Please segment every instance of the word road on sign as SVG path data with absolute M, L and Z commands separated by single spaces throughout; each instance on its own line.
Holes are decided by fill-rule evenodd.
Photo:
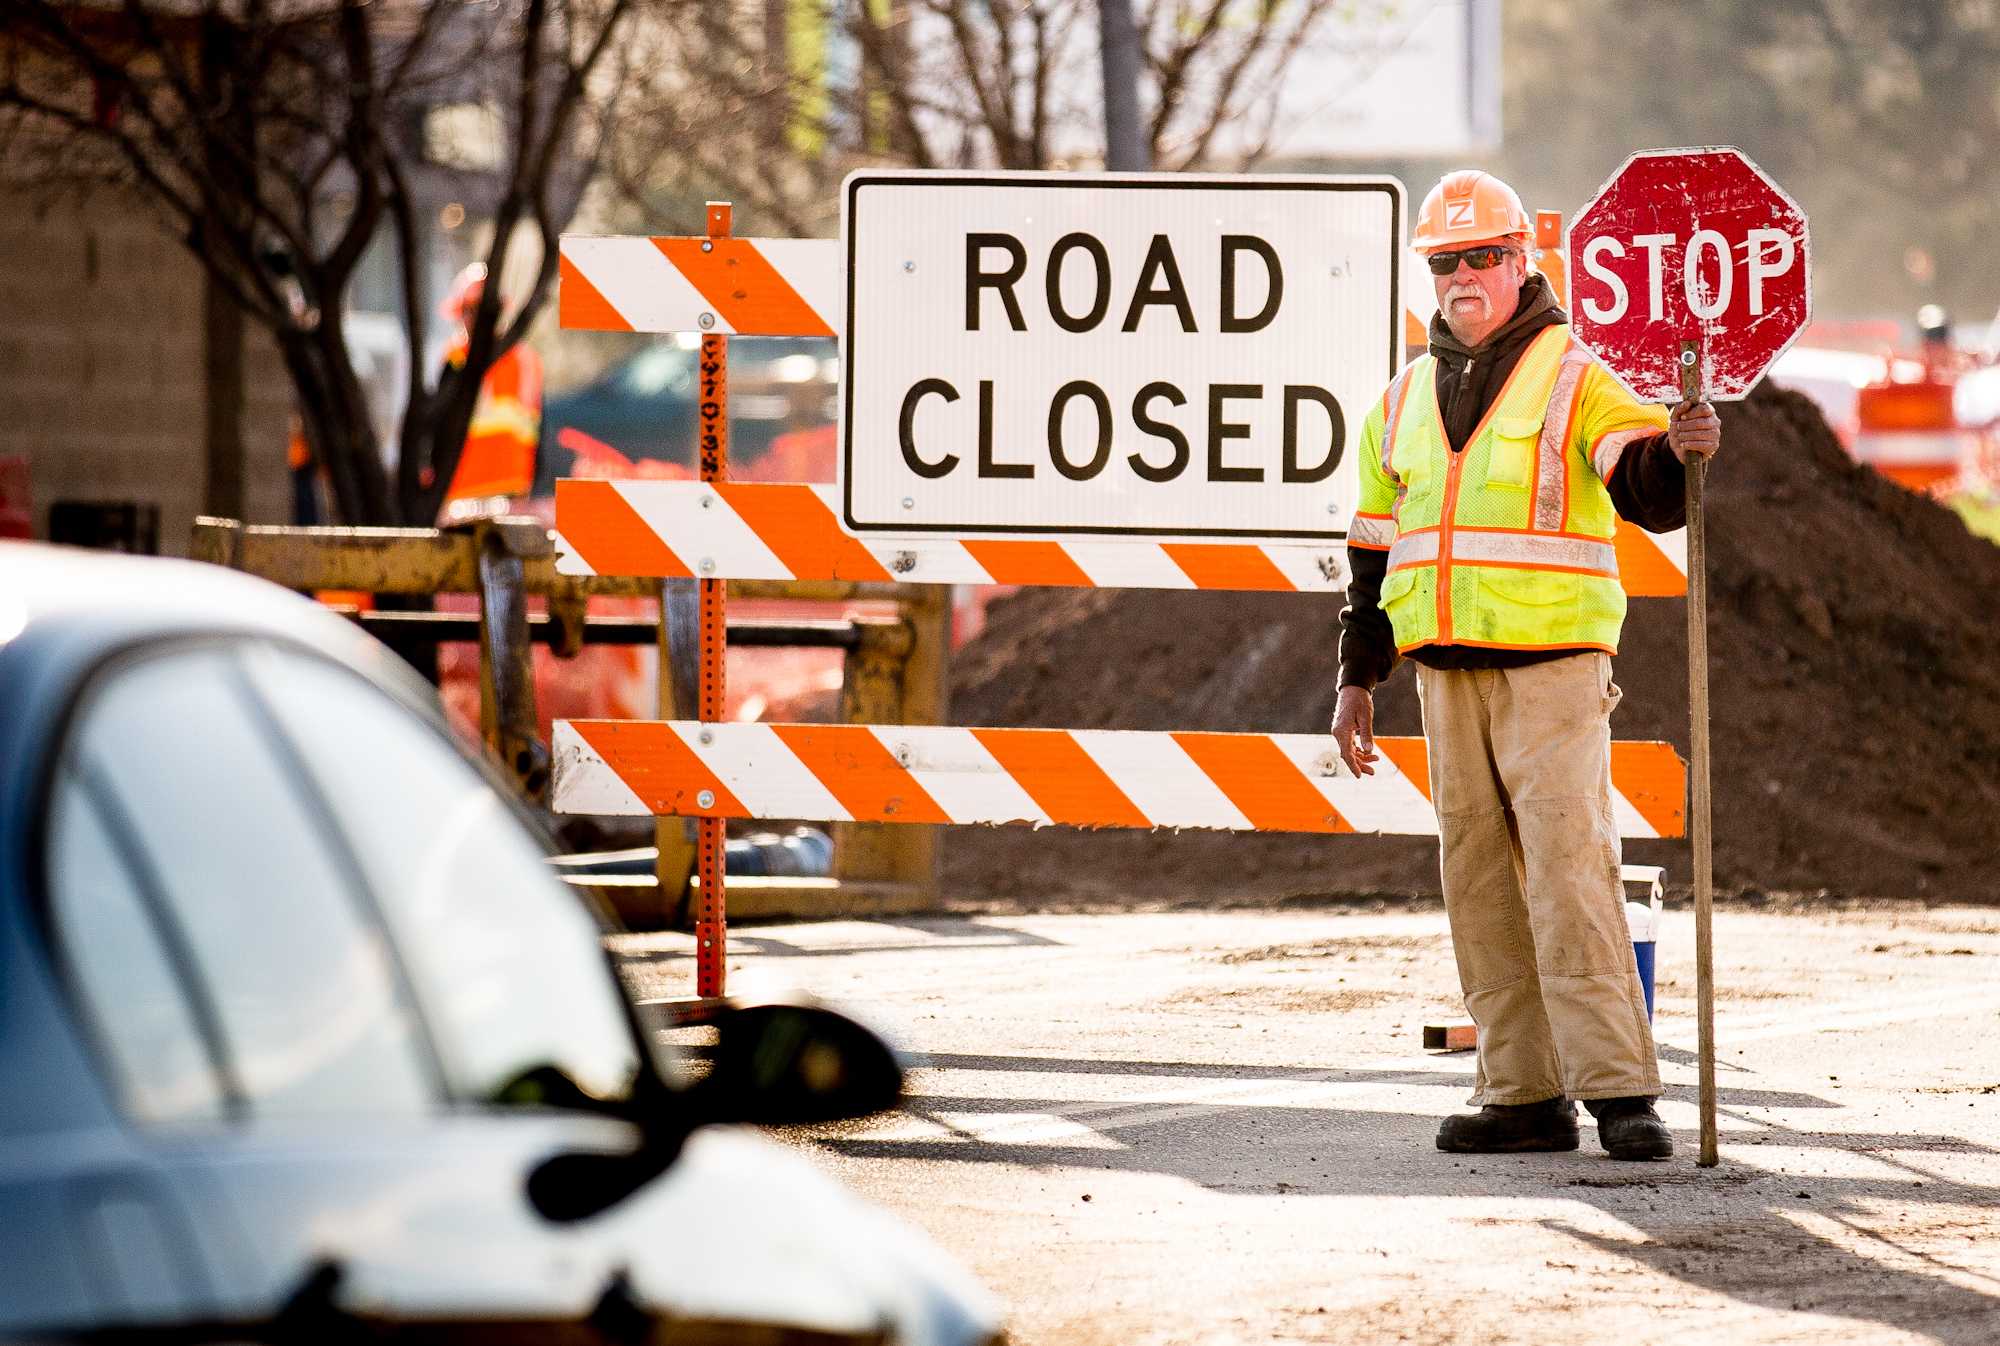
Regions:
M 1071 481 L 1090 481 L 1110 464 L 1116 417 L 1104 388 L 1088 378 L 1069 380 L 1054 392 L 1047 413 L 1047 465 Z M 1048 319 L 1068 333 L 1093 332 L 1104 322 L 1112 304 L 1110 262 L 1102 242 L 1089 235 L 1074 232 L 1057 240 L 1048 253 L 1043 291 Z M 1254 237 L 1222 235 L 1221 284 L 1212 330 L 1224 334 L 1253 333 L 1268 325 L 1283 300 L 1283 267 L 1268 244 Z M 1319 385 L 1284 385 L 1282 481 L 1305 483 L 1324 481 L 1339 465 L 1346 434 L 1342 410 L 1332 395 Z M 1013 235 L 971 233 L 966 236 L 965 331 L 980 331 L 986 291 L 995 291 L 1012 331 L 1029 331 L 1017 287 L 1028 264 L 1023 243 Z M 1159 439 L 1168 449 L 1162 462 L 1133 450 L 1126 459 L 1131 471 L 1146 482 L 1173 482 L 1192 466 L 1190 438 L 1159 406 L 1186 407 L 1189 396 L 1172 383 L 1156 379 L 1142 386 L 1131 399 L 1129 418 L 1142 435 Z M 1265 384 L 1209 384 L 1206 397 L 1205 474 L 1210 482 L 1257 482 L 1265 479 L 1265 466 L 1229 462 L 1230 441 L 1248 437 L 1249 422 L 1235 419 L 1235 404 L 1264 397 Z M 1166 306 L 1184 334 L 1201 331 L 1168 235 L 1153 238 L 1118 332 L 1136 333 L 1148 307 Z M 924 378 L 910 387 L 898 412 L 898 444 L 908 470 L 931 481 L 953 474 L 962 460 L 956 453 L 928 459 L 916 440 L 915 423 L 924 397 L 958 402 L 960 391 L 942 378 Z M 1039 467 L 1035 461 L 1000 461 L 995 452 L 993 379 L 979 381 L 976 476 L 986 479 L 1032 479 Z M 1236 311 L 1236 263 L 1248 251 L 1264 264 L 1262 308 L 1247 317 Z M 1089 308 L 1080 314 L 1065 308 L 1062 265 L 1072 250 L 1090 258 Z M 1300 450 L 1299 409 L 1314 404 L 1325 417 L 1316 463 L 1304 463 Z M 1089 402 L 1091 430 L 1080 447 L 1071 436 L 1070 402 L 1079 398 Z M 1008 258 L 1004 269 L 987 271 L 985 254 L 996 248 Z

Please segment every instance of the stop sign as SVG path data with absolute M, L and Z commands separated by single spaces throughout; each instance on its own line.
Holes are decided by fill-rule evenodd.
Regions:
M 1809 246 L 1805 214 L 1757 165 L 1733 148 L 1646 151 L 1632 155 L 1575 218 L 1568 232 L 1573 333 L 1636 398 L 1650 402 L 1680 401 L 1682 342 L 1695 342 L 1705 398 L 1741 399 L 1804 327 L 1810 315 Z

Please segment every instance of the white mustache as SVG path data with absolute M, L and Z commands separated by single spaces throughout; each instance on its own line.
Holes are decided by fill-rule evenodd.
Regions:
M 1476 298 L 1483 301 L 1485 297 L 1484 292 L 1475 286 L 1454 286 L 1447 291 L 1445 303 L 1449 304 L 1461 298 Z

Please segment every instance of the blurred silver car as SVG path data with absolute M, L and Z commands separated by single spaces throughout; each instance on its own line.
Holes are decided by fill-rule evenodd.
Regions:
M 305 1331 L 501 1328 L 549 1336 L 689 1342 L 884 1342 L 944 1346 L 995 1340 L 999 1314 L 984 1290 L 922 1235 L 848 1193 L 793 1152 L 726 1122 L 812 1121 L 867 1114 L 898 1098 L 902 1074 L 888 1048 L 855 1022 L 805 1004 L 742 1006 L 719 1022 L 711 1070 L 693 1079 L 639 1028 L 602 945 L 600 920 L 555 879 L 530 829 L 447 734 L 428 691 L 384 648 L 308 600 L 214 567 L 0 543 L 0 1338 L 157 1331 L 176 1339 L 289 1337 Z

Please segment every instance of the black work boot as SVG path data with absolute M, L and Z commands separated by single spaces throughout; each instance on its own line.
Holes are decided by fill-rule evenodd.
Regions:
M 1460 1153 L 1547 1152 L 1576 1150 L 1579 1143 L 1579 1130 L 1573 1102 L 1560 1097 L 1526 1105 L 1484 1105 L 1477 1114 L 1448 1116 L 1437 1133 L 1436 1144 L 1439 1150 Z
M 1670 1133 L 1653 1106 L 1653 1099 L 1647 1096 L 1588 1101 L 1585 1105 L 1597 1120 L 1600 1143 L 1611 1158 L 1618 1160 L 1650 1160 L 1671 1158 L 1674 1152 L 1674 1144 Z

